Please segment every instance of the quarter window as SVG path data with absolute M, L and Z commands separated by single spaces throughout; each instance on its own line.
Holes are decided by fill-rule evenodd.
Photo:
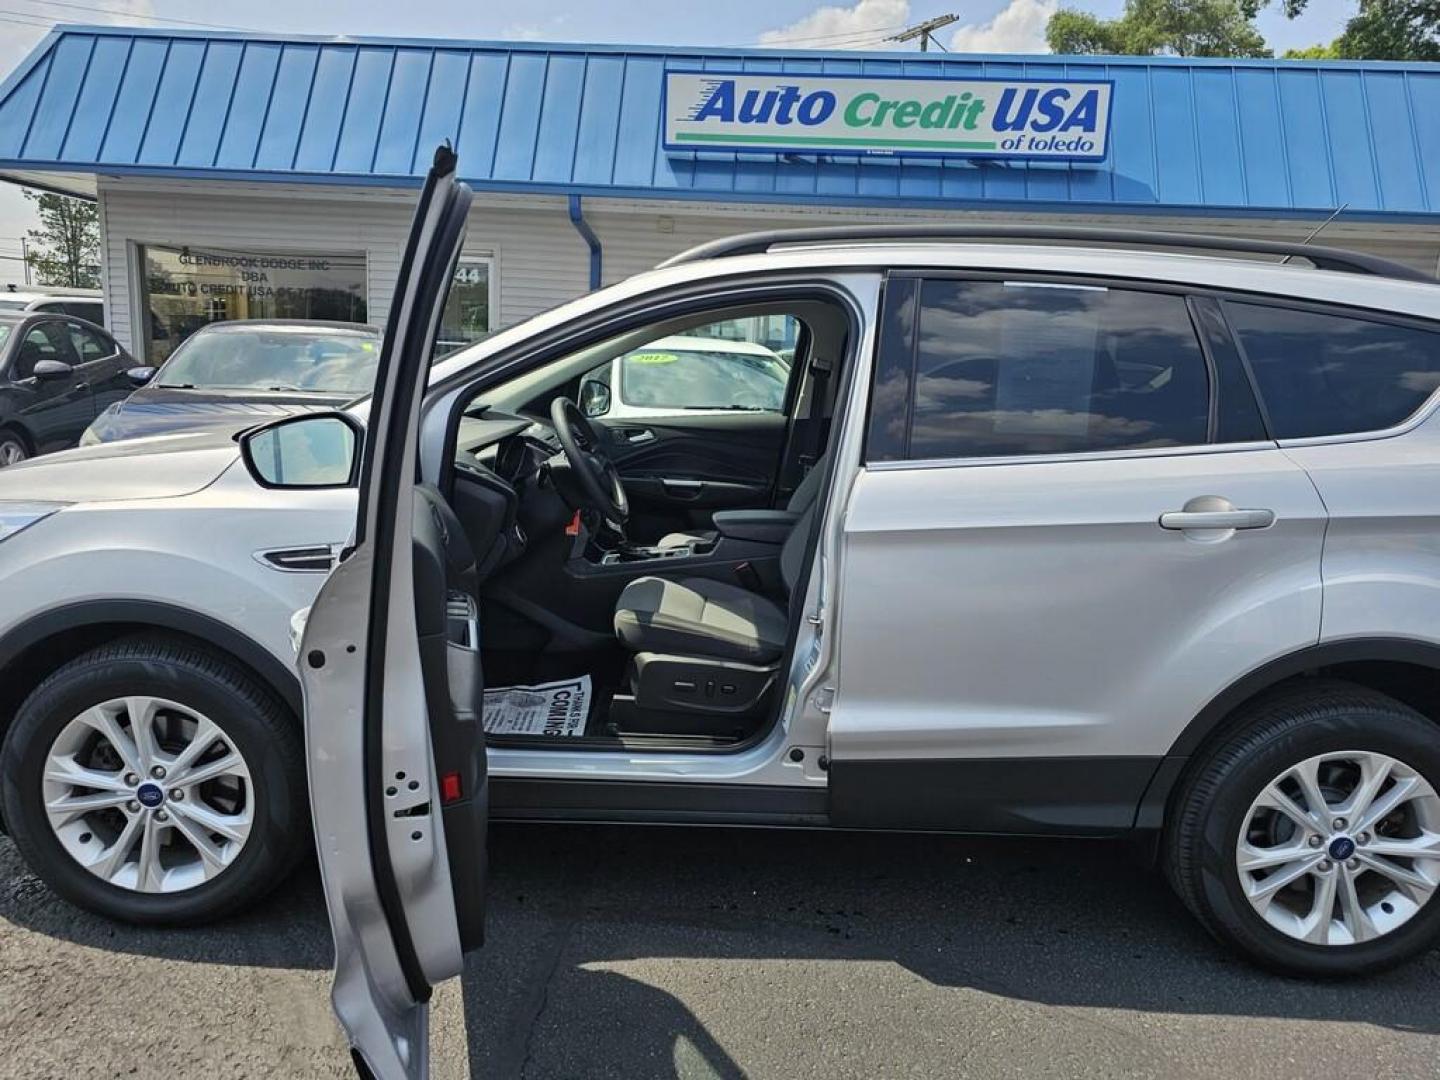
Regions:
M 1401 422 L 1417 410 L 1440 384 L 1440 333 L 1349 317 L 1246 303 L 1226 302 L 1226 313 L 1250 363 L 1276 438 L 1297 438 L 1381 430 Z
M 115 351 L 99 334 L 77 323 L 66 323 L 72 344 L 81 363 L 104 358 Z
M 1210 390 L 1207 367 L 1183 297 L 1092 286 L 1027 282 L 970 282 L 935 280 L 922 285 L 909 456 L 916 459 L 1065 453 L 1202 444 L 1208 439 Z

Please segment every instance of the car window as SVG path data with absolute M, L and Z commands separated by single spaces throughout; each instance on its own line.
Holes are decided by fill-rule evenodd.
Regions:
M 621 399 L 628 405 L 656 408 L 695 409 L 735 409 L 783 411 L 789 367 L 777 354 L 761 347 L 729 350 L 722 347 L 678 347 L 672 342 L 662 342 L 625 354 L 620 361 Z
M 103 303 L 96 301 L 67 301 L 62 304 L 62 308 L 67 314 L 81 318 L 102 326 L 104 322 L 103 309 Z
M 1248 303 L 1226 302 L 1226 313 L 1250 365 L 1277 438 L 1296 438 L 1378 430 L 1398 424 L 1417 410 L 1440 384 L 1440 333 L 1351 317 Z
M 31 310 L 36 312 L 54 314 L 65 313 L 65 306 L 62 302 L 56 301 L 45 301 L 36 303 L 32 306 Z
M 379 353 L 379 339 L 368 334 L 327 332 L 323 329 L 254 329 L 195 333 L 180 346 L 155 377 L 159 386 L 272 391 L 315 391 L 357 396 L 371 392 Z
M 23 312 L 26 308 L 26 301 L 19 299 L 0 296 L 0 312 Z
M 71 322 L 66 324 L 72 344 L 81 363 L 102 358 L 110 355 L 115 351 L 112 345 L 96 332 L 80 324 Z
M 24 336 L 17 351 L 12 377 L 18 379 L 28 378 L 33 374 L 34 366 L 40 360 L 49 359 L 71 364 L 75 363 L 75 355 L 62 326 L 56 322 L 45 322 L 31 328 Z
M 1200 444 L 1207 442 L 1210 388 L 1206 363 L 1182 296 L 1082 285 L 1019 282 L 935 280 L 922 283 L 909 456 L 915 459 L 1061 453 Z

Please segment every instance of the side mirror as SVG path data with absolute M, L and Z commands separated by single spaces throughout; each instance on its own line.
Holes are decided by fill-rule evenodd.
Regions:
M 598 380 L 586 379 L 581 384 L 579 405 L 583 415 L 588 418 L 600 417 L 609 412 L 611 405 L 611 389 L 604 383 Z
M 32 369 L 32 375 L 38 381 L 52 381 L 70 378 L 73 374 L 73 368 L 64 362 L 52 359 L 40 359 L 35 362 Z
M 141 365 L 129 369 L 124 373 L 131 383 L 138 387 L 148 384 L 157 372 L 158 368 L 146 365 Z
M 267 488 L 295 489 L 345 487 L 354 483 L 359 458 L 357 452 L 363 430 L 353 418 L 344 413 L 310 413 L 285 418 L 244 433 L 239 438 L 242 456 L 248 470 L 260 485 Z

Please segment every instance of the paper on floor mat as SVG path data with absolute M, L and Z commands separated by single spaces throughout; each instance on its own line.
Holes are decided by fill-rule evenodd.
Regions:
M 577 678 L 530 686 L 505 687 L 485 691 L 483 723 L 485 732 L 490 735 L 557 736 L 580 736 L 584 734 L 591 696 L 591 681 L 588 674 Z

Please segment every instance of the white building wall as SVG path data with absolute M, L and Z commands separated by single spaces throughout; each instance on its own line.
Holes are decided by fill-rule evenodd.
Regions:
M 384 325 L 413 209 L 415 192 L 356 192 L 261 185 L 209 183 L 142 185 L 102 180 L 99 193 L 103 236 L 104 291 L 108 326 L 134 352 L 143 329 L 135 320 L 140 282 L 135 249 L 146 244 L 193 245 L 283 253 L 339 254 L 364 253 L 367 261 L 367 319 L 374 324 Z M 497 284 L 494 294 L 497 326 L 509 325 L 585 292 L 588 286 L 588 249 L 568 219 L 564 199 L 524 204 L 498 203 L 479 197 L 472 212 L 464 254 L 491 256 Z
M 141 330 L 135 318 L 139 280 L 132 250 L 145 243 L 209 245 L 245 250 L 320 253 L 365 253 L 368 267 L 368 319 L 383 326 L 416 195 L 415 191 L 207 181 L 157 181 L 100 178 L 99 189 L 108 324 L 122 342 L 134 350 Z M 695 244 L 738 232 L 793 225 L 936 220 L 1089 225 L 1209 232 L 1230 235 L 1302 240 L 1315 226 L 1301 221 L 1121 215 L 871 210 L 826 206 L 802 207 L 657 200 L 585 199 L 584 216 L 602 240 L 604 284 L 621 280 Z M 497 195 L 477 192 L 466 244 L 467 254 L 494 257 L 496 326 L 508 326 L 588 290 L 590 252 L 568 218 L 565 198 Z M 1440 224 L 1429 225 L 1334 224 L 1325 229 L 1319 242 L 1376 252 L 1436 274 L 1440 266 Z

